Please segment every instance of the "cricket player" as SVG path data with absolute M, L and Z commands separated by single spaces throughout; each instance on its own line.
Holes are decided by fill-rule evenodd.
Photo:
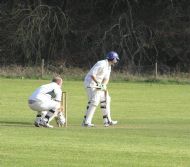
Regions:
M 57 117 L 57 123 L 61 125 L 62 125 L 65 123 L 65 119 L 63 114 L 60 110 L 60 105 L 62 93 L 61 87 L 62 85 L 62 78 L 61 78 L 57 76 L 53 78 L 51 83 L 43 85 L 36 89 L 29 98 L 28 103 L 29 107 L 33 110 L 38 112 L 37 113 L 36 118 L 34 124 L 36 127 L 40 127 L 41 126 L 49 128 L 53 128 L 53 126 L 48 123 L 55 117 Z
M 107 87 L 107 85 L 109 81 L 111 70 L 111 66 L 113 66 L 118 62 L 119 58 L 118 54 L 116 52 L 112 51 L 106 55 L 106 59 L 104 60 L 98 61 L 91 69 L 86 76 L 84 80 L 84 85 L 87 93 L 88 99 L 88 103 L 87 108 L 82 125 L 82 126 L 93 127 L 92 120 L 94 114 L 97 106 L 100 104 L 100 106 L 103 116 L 103 122 L 105 127 L 109 127 L 108 126 L 117 124 L 117 121 L 113 121 L 111 118 L 110 109 L 110 105 L 111 99 L 108 92 Z

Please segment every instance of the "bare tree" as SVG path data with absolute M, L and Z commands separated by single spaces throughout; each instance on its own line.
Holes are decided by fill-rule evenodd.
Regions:
M 150 64 L 154 64 L 156 59 L 157 53 L 156 39 L 156 35 L 151 27 L 146 25 L 146 24 L 137 20 L 133 18 L 132 8 L 128 0 L 127 2 L 128 8 L 125 13 L 119 15 L 118 19 L 115 24 L 111 25 L 108 30 L 105 31 L 103 38 L 103 52 L 105 52 L 108 50 L 115 50 L 119 52 L 120 52 L 121 57 L 123 66 L 133 66 L 135 65 L 140 66 L 147 63 L 147 62 Z M 154 50 L 154 52 L 151 56 L 148 54 L 148 50 Z
M 17 30 L 15 34 L 15 39 L 13 43 L 15 47 L 20 47 L 21 50 L 23 54 L 26 63 L 27 62 L 33 62 L 37 63 L 43 58 L 45 58 L 47 62 L 51 59 L 55 58 L 58 50 L 64 48 L 66 42 L 64 37 L 68 30 L 68 28 L 67 19 L 65 15 L 59 7 L 51 7 L 44 5 L 39 5 L 41 6 L 37 6 L 34 10 L 29 10 L 28 14 L 24 18 L 18 25 Z

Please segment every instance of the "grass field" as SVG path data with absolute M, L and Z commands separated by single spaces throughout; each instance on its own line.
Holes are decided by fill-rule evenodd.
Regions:
M 80 127 L 86 105 L 86 96 L 82 82 L 76 81 L 65 81 L 63 89 L 68 92 L 68 128 L 56 128 L 52 129 L 42 128 L 36 128 L 32 125 L 36 114 L 27 107 L 27 99 L 34 89 L 44 83 L 48 83 L 48 80 L 38 80 L 0 79 L 0 161 L 0 167 L 50 167 L 54 166 L 59 167 L 152 167 L 190 167 L 190 85 L 169 85 L 142 83 L 111 83 L 109 88 L 112 99 L 112 118 L 119 121 L 118 126 L 105 128 L 102 123 L 102 116 L 99 107 L 95 114 L 93 121 L 97 127 L 91 128 Z

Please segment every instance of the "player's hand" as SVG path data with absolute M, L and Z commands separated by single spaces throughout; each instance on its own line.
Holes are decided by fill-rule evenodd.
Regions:
M 102 89 L 102 84 L 98 82 L 97 85 L 97 89 Z
M 106 84 L 101 84 L 101 90 L 103 91 L 107 90 L 107 88 Z
M 60 112 L 64 112 L 64 107 L 62 106 L 57 110 Z

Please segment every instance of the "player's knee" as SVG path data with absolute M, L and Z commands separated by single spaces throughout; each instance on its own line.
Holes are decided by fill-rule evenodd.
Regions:
M 106 101 L 101 101 L 100 104 L 100 108 L 102 109 L 106 109 Z
M 95 100 L 91 100 L 90 103 L 90 105 L 93 105 L 97 107 L 99 103 L 99 102 Z

